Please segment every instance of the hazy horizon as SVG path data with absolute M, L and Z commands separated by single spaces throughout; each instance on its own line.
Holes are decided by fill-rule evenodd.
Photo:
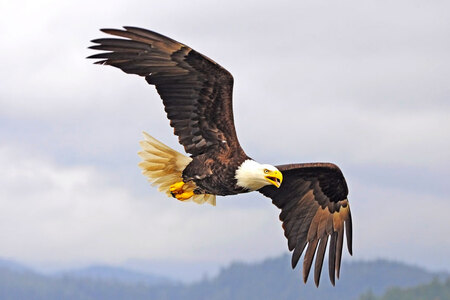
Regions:
M 213 263 L 205 264 L 205 262 L 185 261 L 136 260 L 130 259 L 126 261 L 112 264 L 92 261 L 86 262 L 67 263 L 59 265 L 54 265 L 47 263 L 35 265 L 0 257 L 0 267 L 9 267 L 13 270 L 22 267 L 46 276 L 59 276 L 93 268 L 110 268 L 150 275 L 169 280 L 174 283 L 177 282 L 185 284 L 194 284 L 205 279 L 210 279 L 215 278 L 223 271 L 237 264 L 244 264 L 250 266 L 255 266 L 266 263 L 271 260 L 285 260 L 290 261 L 290 254 L 286 252 L 277 256 L 267 257 L 261 260 L 251 261 L 241 261 L 237 260 L 222 264 Z M 398 264 L 410 267 L 418 268 L 427 272 L 432 272 L 443 275 L 445 274 L 450 275 L 449 271 L 436 269 L 437 270 L 430 269 L 418 263 L 406 263 L 400 260 L 392 260 L 380 258 L 372 259 L 349 259 L 343 260 L 341 275 L 345 277 L 346 270 L 349 266 L 368 263 L 381 263 Z M 293 273 L 301 274 L 301 269 L 294 269 Z M 285 267 L 290 269 L 290 265 L 286 263 Z M 326 273 L 326 267 L 321 271 Z M 326 259 L 324 265 L 328 264 Z

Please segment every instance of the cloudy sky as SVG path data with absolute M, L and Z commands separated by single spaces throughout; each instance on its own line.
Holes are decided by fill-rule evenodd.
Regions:
M 87 49 L 90 39 L 102 37 L 99 28 L 131 25 L 152 29 L 186 44 L 214 59 L 231 72 L 235 78 L 234 99 L 235 122 L 242 147 L 256 160 L 276 164 L 294 162 L 329 161 L 339 165 L 348 180 L 354 224 L 354 259 L 388 258 L 415 264 L 434 270 L 450 270 L 450 228 L 448 187 L 450 175 L 450 4 L 446 1 L 231 1 L 0 1 L 0 28 L 2 65 L 0 74 L 0 256 L 43 268 L 74 266 L 95 262 L 117 264 L 148 262 L 150 266 L 193 265 L 206 270 L 237 260 L 251 262 L 287 252 L 276 208 L 259 194 L 219 198 L 217 207 L 194 205 L 167 198 L 148 185 L 137 166 L 138 143 L 143 130 L 182 152 L 164 114 L 162 104 L 155 90 L 140 77 L 128 75 L 114 68 L 93 65 L 84 58 L 94 52 Z

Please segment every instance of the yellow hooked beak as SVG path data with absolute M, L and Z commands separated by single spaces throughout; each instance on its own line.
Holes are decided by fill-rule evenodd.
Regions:
M 283 178 L 283 176 L 281 172 L 277 170 L 276 171 L 266 170 L 265 171 L 265 179 L 272 184 L 279 188 L 282 182 Z

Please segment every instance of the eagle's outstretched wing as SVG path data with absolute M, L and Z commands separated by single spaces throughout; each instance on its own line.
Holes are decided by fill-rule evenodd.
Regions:
M 274 205 L 281 209 L 280 219 L 283 223 L 284 234 L 288 240 L 288 247 L 290 251 L 294 250 L 292 258 L 292 267 L 295 268 L 307 244 L 308 246 L 304 257 L 303 268 L 303 281 L 307 281 L 313 258 L 316 254 L 314 276 L 315 284 L 318 286 L 327 243 L 330 239 L 328 260 L 330 281 L 335 285 L 335 273 L 339 277 L 345 224 L 348 251 L 352 255 L 352 222 L 349 204 L 347 199 L 348 191 L 346 183 L 341 171 L 336 165 L 328 163 L 307 163 L 276 166 L 283 173 L 283 182 L 278 190 L 275 186 L 266 186 L 259 190 L 264 195 L 271 198 Z
M 91 49 L 108 51 L 88 57 L 95 59 L 101 59 L 95 63 L 114 66 L 127 73 L 143 76 L 149 84 L 155 85 L 163 101 L 171 125 L 186 151 L 194 156 L 216 149 L 230 148 L 234 153 L 242 151 L 237 138 L 233 119 L 232 102 L 233 77 L 230 73 L 215 62 L 187 46 L 155 32 L 135 27 L 124 27 L 126 30 L 108 29 L 101 29 L 105 33 L 123 38 L 105 38 L 93 40 L 96 45 L 90 47 Z

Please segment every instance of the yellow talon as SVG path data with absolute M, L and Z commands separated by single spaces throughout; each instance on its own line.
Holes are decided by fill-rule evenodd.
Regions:
M 185 184 L 183 181 L 181 181 L 171 185 L 169 189 L 170 191 L 171 192 L 175 194 L 184 192 L 183 191 L 183 188 Z
M 180 194 L 175 194 L 175 198 L 181 201 L 184 201 L 188 199 L 194 195 L 194 192 L 192 191 L 186 191 L 188 192 L 184 192 Z
M 193 187 L 191 183 L 186 183 L 182 181 L 172 184 L 169 188 L 169 190 L 172 196 L 177 199 L 181 201 L 184 201 L 190 198 L 194 195 Z

